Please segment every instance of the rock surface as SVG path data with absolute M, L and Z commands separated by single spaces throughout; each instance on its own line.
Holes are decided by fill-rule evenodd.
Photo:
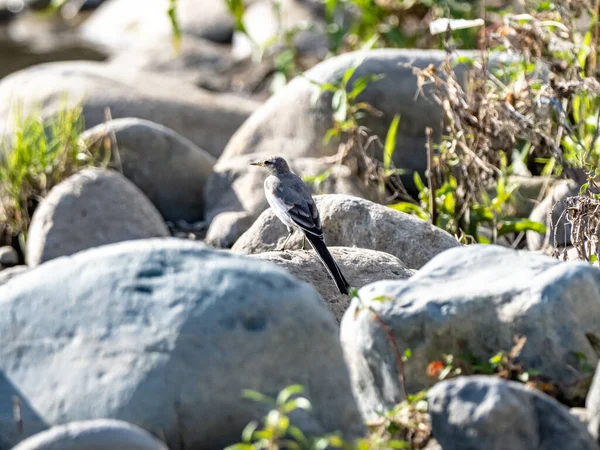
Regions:
M 252 154 L 229 159 L 219 160 L 213 169 L 206 188 L 207 193 L 206 200 L 207 221 L 212 222 L 208 233 L 220 236 L 229 236 L 223 242 L 223 247 L 231 247 L 236 240 L 248 229 L 253 221 L 269 206 L 265 198 L 263 183 L 268 174 L 265 170 L 249 165 L 250 162 L 262 159 L 270 155 Z M 375 188 L 365 188 L 357 177 L 353 176 L 347 167 L 324 162 L 314 158 L 301 158 L 288 161 L 292 170 L 301 177 L 307 177 L 317 182 L 305 182 L 308 189 L 314 194 L 336 193 L 351 195 L 364 198 L 375 199 L 378 194 Z M 249 216 L 241 215 L 241 222 L 231 221 L 231 214 L 224 220 L 215 220 L 221 213 L 239 213 L 243 212 Z M 225 230 L 220 228 L 225 221 L 229 225 L 229 229 Z M 213 222 L 219 229 L 213 232 Z M 252 221 L 248 223 L 247 216 L 251 217 Z
M 292 415 L 292 422 L 306 432 L 321 434 L 338 430 L 352 437 L 365 432 L 353 397 L 334 319 L 314 289 L 275 265 L 222 251 L 210 250 L 198 243 L 172 238 L 125 242 L 106 246 L 51 261 L 0 287 L 0 399 L 19 394 L 26 436 L 17 436 L 11 402 L 0 402 L 0 450 L 9 450 L 18 440 L 56 424 L 101 418 L 125 420 L 165 439 L 169 448 L 221 449 L 240 440 L 242 429 L 252 420 L 262 418 L 270 406 L 242 398 L 242 389 L 253 389 L 273 397 L 290 384 L 302 384 L 313 410 Z
M 0 285 L 4 285 L 14 278 L 30 270 L 30 267 L 25 265 L 16 265 L 18 266 L 11 267 L 0 271 Z
M 52 189 L 39 205 L 33 215 L 28 234 L 26 257 L 27 264 L 32 267 L 58 257 L 72 254 L 89 248 L 123 241 L 165 236 L 169 236 L 169 230 L 157 210 L 138 188 L 117 172 L 95 169 L 85 169 L 70 177 Z
M 418 218 L 366 200 L 350 196 L 349 195 L 319 195 L 314 198 L 320 214 L 325 241 L 328 246 L 352 246 L 386 252 L 399 258 L 408 268 L 419 269 L 436 255 L 447 249 L 459 246 L 458 242 L 449 234 Z M 276 249 L 281 245 L 287 236 L 286 228 L 270 209 L 262 214 L 251 227 L 233 246 L 233 250 L 245 254 L 259 253 Z M 299 249 L 302 244 L 301 234 L 298 233 L 288 241 L 287 249 Z
M 231 248 L 236 241 L 254 222 L 255 217 L 245 212 L 224 212 L 217 215 L 212 221 L 208 229 L 204 240 L 207 244 L 217 248 Z
M 531 231 L 527 231 L 527 243 L 530 250 L 536 251 L 548 246 L 554 247 L 554 237 L 556 228 L 556 244 L 560 247 L 571 244 L 570 233 L 571 235 L 571 228 L 564 216 L 560 218 L 567 205 L 560 203 L 564 200 L 569 197 L 578 195 L 580 190 L 580 184 L 572 180 L 567 180 L 555 185 L 541 203 L 534 208 L 529 217 L 532 220 L 545 224 L 547 231 L 545 236 Z
M 125 421 L 104 419 L 74 422 L 54 427 L 46 431 L 37 434 L 23 441 L 13 448 L 13 450 L 102 450 L 111 448 L 121 450 L 168 450 L 166 445 L 144 430 Z
M 4 246 L 0 248 L 0 268 L 4 267 L 11 267 L 17 265 L 19 262 L 19 256 L 16 250 L 11 246 Z
M 409 269 L 397 258 L 387 253 L 364 249 L 339 247 L 330 247 L 330 252 L 338 264 L 342 272 L 352 287 L 358 288 L 375 281 L 381 280 L 406 279 L 413 275 L 414 271 Z M 273 262 L 282 267 L 298 278 L 312 285 L 319 293 L 339 323 L 350 302 L 350 297 L 339 293 L 324 266 L 313 251 L 290 251 L 261 253 L 253 256 L 255 258 Z M 305 248 L 310 248 L 308 241 Z
M 360 56 L 357 51 L 330 58 L 309 70 L 301 77 L 297 77 L 274 95 L 245 122 L 228 143 L 224 153 L 224 158 L 253 153 L 277 154 L 291 160 L 302 157 L 321 157 L 336 154 L 339 142 L 333 138 L 327 146 L 322 141 L 332 124 L 331 93 L 323 92 L 309 80 L 321 83 L 329 82 L 335 85 L 342 79 L 346 70 L 354 64 Z M 370 51 L 353 76 L 348 86 L 350 90 L 357 78 L 372 74 L 385 74 L 384 78 L 370 83 L 356 101 L 367 102 L 383 113 L 383 117 L 367 117 L 361 121 L 384 142 L 387 132 L 395 114 L 401 114 L 393 160 L 397 167 L 424 172 L 426 167 L 425 129 L 428 125 L 434 129 L 434 136 L 438 135 L 442 113 L 441 108 L 422 93 L 415 101 L 415 95 L 418 90 L 417 79 L 408 63 L 424 69 L 430 64 L 438 65 L 445 59 L 444 51 L 430 51 L 403 49 L 380 49 Z M 411 187 L 412 172 L 405 183 Z M 459 65 L 456 70 L 460 78 L 462 70 Z M 313 99 L 316 95 L 318 99 L 313 107 Z M 430 92 L 426 85 L 423 92 Z
M 473 376 L 458 378 L 440 382 L 428 392 L 429 412 L 431 416 L 433 434 L 444 450 L 590 450 L 597 450 L 598 447 L 581 422 L 569 413 L 568 409 L 552 398 L 533 389 L 528 388 L 519 383 L 488 376 Z
M 81 35 L 91 42 L 115 49 L 126 48 L 149 39 L 160 38 L 170 41 L 172 37 L 172 27 L 167 14 L 169 7 L 169 0 L 144 0 L 143 6 L 130 0 L 113 0 L 102 5 L 82 27 Z M 219 42 L 230 42 L 234 28 L 233 20 L 228 11 L 225 2 L 212 0 L 177 0 L 177 18 L 182 33 Z
M 181 78 L 200 87 L 204 85 L 210 86 L 213 90 L 222 91 L 221 86 L 228 87 L 222 80 L 211 80 L 211 78 L 218 77 L 231 78 L 231 72 L 234 68 L 234 63 L 227 46 L 192 36 L 184 33 L 181 40 L 179 49 L 174 52 L 172 40 L 161 38 L 151 38 L 130 46 L 113 56 L 107 63 L 118 67 L 129 66 L 143 71 L 160 73 L 173 77 Z
M 123 118 L 99 125 L 85 132 L 82 137 L 91 145 L 102 145 L 107 138 L 116 140 L 116 147 L 110 146 L 113 161 L 118 158 L 118 167 L 122 169 L 124 176 L 134 183 L 153 203 L 165 219 L 169 221 L 184 220 L 188 222 L 194 222 L 202 219 L 204 210 L 204 187 L 215 161 L 213 157 L 173 131 L 159 124 L 136 118 Z
M 594 378 L 586 399 L 586 406 L 589 425 L 588 428 L 590 433 L 600 442 L 600 371 L 597 366 L 595 373 Z
M 592 365 L 599 360 L 586 336 L 587 332 L 595 330 L 600 322 L 600 272 L 585 262 L 561 262 L 548 256 L 491 245 L 473 245 L 445 251 L 419 270 L 417 274 L 405 281 L 380 281 L 364 287 L 359 291 L 362 301 L 371 305 L 391 329 L 400 351 L 411 349 L 412 355 L 405 365 L 407 392 L 414 392 L 432 384 L 434 379 L 427 377 L 427 364 L 442 359 L 443 354 L 468 355 L 485 362 L 499 351 L 511 351 L 515 336 L 527 338 L 517 361 L 526 369 L 535 369 L 556 382 L 568 386 L 583 377 L 583 368 L 573 352 L 581 352 Z M 387 410 L 403 398 L 403 392 L 398 383 L 398 370 L 387 336 L 369 314 L 361 313 L 355 316 L 358 303 L 353 300 L 341 323 L 341 340 L 352 377 L 355 394 L 364 417 L 370 417 L 378 410 Z M 389 301 L 373 301 L 374 297 Z
M 231 136 L 258 106 L 257 102 L 232 95 L 210 93 L 180 80 L 156 74 L 145 73 L 131 68 L 92 62 L 64 62 L 39 65 L 10 75 L 0 82 L 0 119 L 9 122 L 8 133 L 16 104 L 21 105 L 25 114 L 40 106 L 43 117 L 53 116 L 62 108 L 65 95 L 70 103 L 82 103 L 86 127 L 92 127 L 105 122 L 107 106 L 113 119 L 131 117 L 145 119 L 168 127 L 216 157 L 220 155 Z

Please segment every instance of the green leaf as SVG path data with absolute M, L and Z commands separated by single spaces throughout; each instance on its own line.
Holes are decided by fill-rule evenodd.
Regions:
M 276 403 L 274 399 L 263 394 L 259 392 L 252 390 L 244 389 L 242 392 L 242 397 L 263 403 L 264 403 L 272 405 L 276 405 Z
M 400 120 L 400 115 L 396 114 L 393 119 L 388 130 L 386 137 L 384 148 L 384 170 L 389 170 L 391 167 L 393 154 L 394 154 L 396 143 L 396 135 Z
M 295 384 L 287 387 L 280 391 L 277 397 L 276 402 L 277 405 L 283 405 L 288 401 L 290 397 L 294 395 L 301 394 L 304 390 L 303 386 L 299 384 Z
M 409 214 L 413 214 L 424 220 L 428 220 L 428 216 L 426 210 L 419 206 L 409 202 L 401 202 L 387 206 L 390 208 L 402 212 Z
M 252 442 L 252 440 L 254 433 L 258 427 L 258 422 L 256 421 L 252 421 L 246 425 L 242 432 L 242 441 L 246 443 L 248 443 Z
M 382 295 L 378 296 L 370 299 L 372 300 L 370 301 L 383 302 L 393 301 L 394 299 L 393 297 L 384 295 Z
M 332 128 L 328 130 L 324 137 L 323 141 L 326 146 L 329 142 L 330 142 L 332 138 L 340 136 L 339 135 L 339 130 L 336 128 Z
M 347 115 L 347 92 L 343 89 L 338 89 L 334 94 L 332 100 L 333 118 L 338 122 L 345 122 Z
M 179 50 L 181 45 L 181 31 L 178 20 L 177 15 L 177 0 L 169 0 L 169 7 L 167 12 L 171 25 L 173 37 L 173 42 L 175 47 Z
M 305 447 L 308 441 L 308 440 L 305 435 L 299 428 L 292 425 L 288 428 L 288 433 L 298 442 L 305 445 Z
M 414 182 L 418 190 L 418 191 L 422 193 L 425 189 L 425 186 L 418 172 L 415 171 L 413 176 Z
M 500 352 L 498 353 L 489 359 L 489 361 L 491 364 L 496 365 L 496 366 L 501 364 L 504 356 L 504 352 Z
M 581 186 L 579 193 L 579 195 L 584 195 L 588 188 L 589 183 L 587 182 Z
M 356 99 L 364 90 L 368 85 L 370 83 L 378 80 L 384 77 L 384 74 L 377 74 L 375 75 L 371 74 L 358 78 L 353 84 L 352 89 L 348 95 L 348 99 L 352 100 Z
M 546 227 L 543 223 L 537 222 L 529 219 L 523 218 L 519 219 L 506 219 L 500 222 L 500 226 L 497 233 L 499 237 L 500 236 L 510 233 L 517 233 L 527 231 L 533 231 L 543 235 L 546 233 Z
M 311 409 L 311 405 L 308 399 L 302 397 L 298 397 L 285 403 L 281 411 L 286 414 L 296 409 L 300 409 L 309 410 Z

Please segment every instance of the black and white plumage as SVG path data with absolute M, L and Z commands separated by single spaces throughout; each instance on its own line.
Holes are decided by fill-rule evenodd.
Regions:
M 322 227 L 318 210 L 312 197 L 301 179 L 289 169 L 287 162 L 282 157 L 274 157 L 250 164 L 267 168 L 271 174 L 264 182 L 265 196 L 274 213 L 287 228 L 289 233 L 283 248 L 296 229 L 300 230 L 308 240 L 336 284 L 340 293 L 348 295 L 350 286 L 324 243 Z

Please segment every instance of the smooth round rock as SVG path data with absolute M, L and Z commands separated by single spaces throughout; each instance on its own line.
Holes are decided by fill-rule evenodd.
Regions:
M 26 257 L 27 264 L 33 267 L 52 259 L 71 254 L 87 249 L 117 242 L 154 237 L 169 236 L 169 231 L 159 212 L 135 185 L 117 172 L 98 169 L 85 169 L 72 176 L 53 188 L 38 206 L 33 215 L 28 235 Z

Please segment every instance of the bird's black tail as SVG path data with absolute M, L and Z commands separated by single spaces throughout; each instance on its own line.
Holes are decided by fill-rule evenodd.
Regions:
M 309 233 L 306 233 L 306 237 L 329 273 L 331 277 L 335 282 L 341 294 L 348 295 L 350 286 L 328 249 L 326 245 L 322 239 Z

